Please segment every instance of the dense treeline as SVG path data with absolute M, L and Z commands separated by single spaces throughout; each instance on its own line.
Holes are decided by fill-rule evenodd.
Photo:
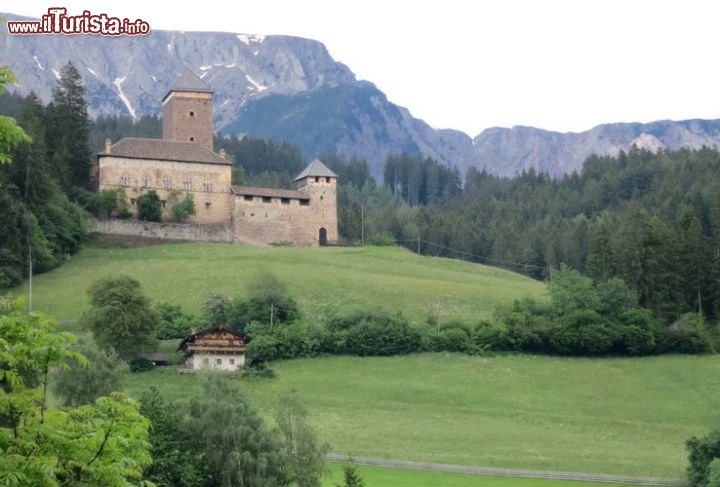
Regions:
M 34 272 L 44 272 L 57 266 L 69 255 L 75 253 L 86 237 L 84 207 L 89 200 L 90 168 L 90 151 L 88 147 L 88 116 L 79 74 L 72 64 L 68 64 L 62 70 L 50 104 L 46 106 L 32 93 L 23 99 L 16 97 L 4 97 L 17 112 L 17 121 L 29 138 L 14 148 L 11 153 L 12 163 L 0 166 L 0 288 L 15 286 L 27 275 L 31 264 Z
M 716 319 L 720 296 L 720 152 L 704 148 L 699 150 L 664 151 L 657 154 L 635 149 L 614 157 L 590 157 L 581 171 L 557 180 L 531 170 L 511 179 L 493 176 L 484 171 L 469 170 L 461 193 L 440 203 L 409 205 L 407 197 L 393 203 L 383 198 L 382 188 L 371 191 L 354 188 L 348 193 L 357 195 L 341 210 L 341 234 L 349 240 L 360 241 L 384 236 L 387 240 L 400 242 L 424 254 L 461 258 L 509 268 L 539 279 L 550 279 L 552 271 L 564 263 L 598 280 L 616 277 L 625 281 L 638 295 L 640 305 L 650 309 L 668 323 L 685 313 L 695 311 Z M 364 227 L 357 225 L 363 211 Z

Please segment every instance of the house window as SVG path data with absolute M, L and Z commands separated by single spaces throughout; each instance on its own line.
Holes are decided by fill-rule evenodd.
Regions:
M 222 364 L 222 358 L 217 358 L 216 360 L 216 364 Z
M 204 364 L 207 365 L 209 364 L 209 360 L 208 358 L 204 358 L 203 361 Z
M 235 363 L 235 359 L 234 358 L 230 358 L 229 360 L 229 364 L 232 365 L 236 364 Z
M 262 199 L 263 203 L 270 203 L 272 202 L 272 198 L 270 197 L 263 197 Z
M 192 190 L 192 182 L 190 181 L 183 181 L 183 186 L 184 190 L 188 191 Z
M 244 195 L 244 200 L 247 201 L 251 201 L 253 200 L 253 196 L 251 195 Z
M 288 198 L 281 198 L 281 203 L 284 204 L 289 205 L 290 203 L 290 199 Z
M 309 206 L 309 200 L 300 200 L 300 205 L 303 206 Z

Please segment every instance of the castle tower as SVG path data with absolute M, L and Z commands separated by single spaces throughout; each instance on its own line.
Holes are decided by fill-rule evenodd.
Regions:
M 197 142 L 212 151 L 213 147 L 212 101 L 213 97 L 213 90 L 198 77 L 190 71 L 186 69 L 176 81 L 174 85 L 163 99 L 163 139 L 167 140 Z
M 302 224 L 303 228 L 303 233 L 307 233 L 309 241 L 313 241 L 322 246 L 338 241 L 337 200 L 337 175 L 323 164 L 320 160 L 315 159 L 295 179 L 298 191 L 305 193 L 310 197 L 310 211 Z

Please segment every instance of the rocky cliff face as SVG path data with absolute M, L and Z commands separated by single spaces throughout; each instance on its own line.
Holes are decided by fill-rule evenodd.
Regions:
M 391 101 L 371 83 L 358 81 L 348 67 L 332 59 L 323 44 L 313 40 L 284 36 L 261 36 L 244 34 L 153 31 L 146 36 L 112 38 L 88 35 L 70 36 L 22 36 L 0 35 L 0 64 L 8 64 L 20 80 L 14 89 L 22 94 L 33 91 L 48 102 L 61 67 L 71 60 L 84 76 L 91 115 L 122 114 L 138 117 L 147 114 L 160 115 L 161 100 L 178 75 L 187 67 L 191 69 L 215 90 L 215 130 L 221 133 L 273 138 L 298 144 L 308 160 L 324 150 L 367 159 L 374 175 L 380 176 L 386 155 L 403 151 L 422 154 L 458 168 L 463 175 L 469 167 L 484 168 L 494 174 L 511 176 L 531 167 L 557 176 L 579 169 L 589 154 L 614 154 L 635 144 L 651 149 L 720 145 L 720 121 L 655 122 L 650 124 L 611 124 L 598 126 L 586 132 L 565 134 L 526 127 L 487 129 L 473 139 L 459 131 L 434 129 Z M 9 20 L 20 18 L 11 14 L 3 14 Z

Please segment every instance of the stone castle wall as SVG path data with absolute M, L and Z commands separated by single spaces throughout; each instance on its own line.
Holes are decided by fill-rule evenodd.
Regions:
M 137 217 L 137 198 L 151 189 L 155 189 L 164 205 L 162 219 L 169 219 L 171 205 L 168 199 L 173 189 L 180 192 L 179 197 L 183 199 L 186 193 L 191 193 L 194 199 L 196 214 L 188 218 L 188 222 L 202 224 L 227 223 L 231 221 L 233 196 L 230 191 L 231 166 L 227 165 L 178 162 L 148 159 L 136 159 L 113 156 L 103 158 L 99 175 L 99 190 L 120 186 L 124 187 L 130 212 Z
M 233 233 L 231 224 L 216 224 L 208 225 L 181 223 L 169 223 L 143 222 L 135 220 L 112 219 L 108 220 L 91 220 L 89 229 L 93 232 L 105 234 L 135 236 L 168 240 L 232 243 L 233 239 Z

